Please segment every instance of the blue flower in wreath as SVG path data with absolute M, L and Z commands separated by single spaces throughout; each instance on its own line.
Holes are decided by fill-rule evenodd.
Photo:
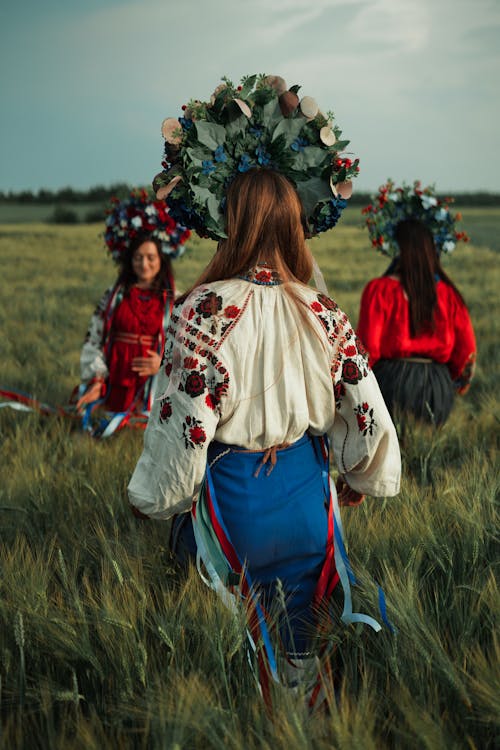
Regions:
M 206 175 L 209 175 L 216 170 L 216 166 L 214 165 L 213 161 L 209 160 L 203 160 L 202 163 L 202 173 Z
M 240 161 L 238 165 L 238 170 L 241 174 L 249 170 L 251 166 L 251 159 L 247 154 L 243 154 L 240 159 Z
M 259 145 L 255 150 L 255 154 L 257 158 L 258 164 L 262 166 L 268 166 L 271 160 L 270 154 L 264 149 L 266 148 L 262 145 Z
M 180 124 L 182 128 L 186 131 L 192 128 L 193 124 L 193 120 L 183 117 L 179 117 L 178 119 Z
M 303 152 L 304 148 L 308 145 L 308 141 L 303 138 L 299 137 L 295 139 L 290 146 L 291 149 L 296 152 Z
M 255 125 L 249 128 L 249 133 L 255 137 L 259 139 L 261 138 L 264 132 L 264 128 L 261 126 Z
M 216 162 L 223 163 L 227 161 L 227 156 L 222 145 L 219 145 L 214 152 L 214 158 Z

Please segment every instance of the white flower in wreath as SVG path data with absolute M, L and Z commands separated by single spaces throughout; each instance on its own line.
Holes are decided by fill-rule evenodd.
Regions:
M 382 250 L 387 251 L 388 251 L 390 246 L 388 242 L 384 241 L 382 244 Z
M 454 250 L 455 246 L 455 242 L 451 240 L 446 240 L 443 244 L 442 248 L 444 252 L 450 253 Z
M 169 237 L 166 232 L 162 230 L 163 231 L 159 231 L 155 232 L 155 236 L 161 241 L 168 241 Z
M 421 202 L 424 209 L 429 209 L 429 208 L 437 206 L 438 202 L 436 198 L 432 196 L 426 195 L 425 194 L 421 196 Z
M 399 193 L 395 192 L 388 194 L 388 200 L 392 201 L 393 202 L 399 202 L 401 199 L 401 197 Z
M 131 224 L 134 229 L 139 229 L 143 226 L 142 217 L 140 216 L 134 216 L 131 220 Z
M 444 208 L 440 208 L 435 214 L 435 218 L 437 221 L 441 221 L 441 222 L 446 220 L 448 212 Z
M 145 211 L 146 215 L 151 216 L 155 216 L 157 215 L 157 211 L 155 206 L 153 205 L 148 205 L 147 207 L 146 205 Z

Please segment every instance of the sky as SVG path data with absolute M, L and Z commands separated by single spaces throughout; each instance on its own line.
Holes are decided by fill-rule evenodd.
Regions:
M 160 168 L 163 144 L 159 128 L 164 117 L 181 115 L 181 105 L 193 97 L 206 101 L 224 74 L 236 83 L 245 74 L 264 73 L 284 76 L 288 85 L 301 84 L 300 95 L 314 96 L 323 111 L 332 110 L 361 167 L 356 189 L 373 191 L 390 176 L 397 182 L 421 179 L 425 184 L 434 183 L 439 191 L 500 191 L 500 0 L 43 0 L 21 0 L 3 4 L 0 13 L 0 190 L 83 188 L 109 183 L 149 184 Z

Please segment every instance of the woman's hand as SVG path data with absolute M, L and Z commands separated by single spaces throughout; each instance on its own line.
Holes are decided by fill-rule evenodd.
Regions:
M 148 356 L 146 357 L 137 357 L 132 360 L 131 369 L 142 377 L 149 377 L 155 375 L 159 371 L 161 363 L 161 356 L 154 350 L 147 350 Z
M 101 396 L 103 381 L 97 380 L 90 384 L 85 392 L 79 399 L 76 404 L 76 409 L 79 413 L 83 413 L 83 407 L 99 399 Z
M 342 476 L 339 476 L 336 483 L 337 494 L 340 507 L 341 506 L 356 506 L 361 504 L 365 500 L 365 495 L 361 494 L 353 489 L 347 484 Z

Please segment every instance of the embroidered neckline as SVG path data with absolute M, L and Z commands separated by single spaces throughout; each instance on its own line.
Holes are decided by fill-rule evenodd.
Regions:
M 267 286 L 273 286 L 280 285 L 282 281 L 277 271 L 269 265 L 264 263 L 260 263 L 239 276 L 239 278 L 258 285 Z

